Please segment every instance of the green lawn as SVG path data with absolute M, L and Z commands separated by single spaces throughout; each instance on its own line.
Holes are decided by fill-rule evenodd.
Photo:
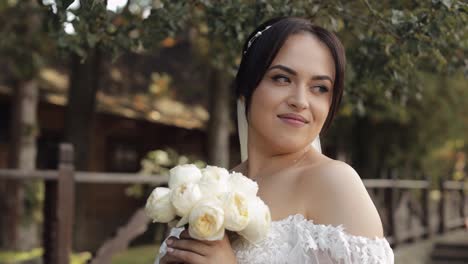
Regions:
M 131 248 L 128 250 L 116 255 L 112 259 L 112 264 L 150 264 L 154 263 L 155 258 L 159 249 L 159 245 L 145 245 Z M 43 257 L 42 256 L 43 252 L 42 248 L 37 248 L 27 252 L 7 251 L 0 251 L 0 264 L 20 264 L 25 261 Z M 74 253 L 72 256 L 72 264 L 84 264 L 91 258 L 91 254 L 88 252 L 81 253 Z
M 42 248 L 36 248 L 30 251 L 0 251 L 0 264 L 20 264 L 25 261 L 43 257 L 42 256 L 43 252 Z M 71 257 L 71 264 L 84 264 L 91 258 L 91 254 L 87 252 L 80 253 L 73 253 Z
M 142 246 L 134 247 L 113 257 L 112 264 L 150 264 L 154 263 L 156 255 L 159 251 L 159 245 L 146 245 Z

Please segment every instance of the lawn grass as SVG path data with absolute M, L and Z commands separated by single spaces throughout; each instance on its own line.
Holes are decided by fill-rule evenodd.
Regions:
M 25 261 L 41 258 L 43 253 L 43 248 L 35 248 L 29 251 L 0 251 L 0 264 L 20 264 Z M 71 257 L 71 264 L 84 264 L 91 258 L 91 254 L 88 252 L 84 252 L 80 253 L 73 253 Z
M 131 248 L 114 256 L 112 259 L 112 264 L 150 264 L 154 263 L 156 257 L 159 250 L 159 245 L 154 244 L 150 245 L 146 245 L 134 247 Z M 40 258 L 42 257 L 43 252 L 42 248 L 36 248 L 30 251 L 0 251 L 0 264 L 20 264 L 25 261 Z M 85 264 L 93 256 L 88 252 L 84 252 L 80 253 L 76 253 L 72 254 L 71 260 L 71 264 Z
M 3 264 L 13 264 L 20 263 L 23 261 L 31 260 L 34 259 L 39 258 L 42 256 L 43 252 L 42 248 L 36 248 L 29 251 L 0 251 L 0 263 Z
M 159 251 L 159 245 L 153 245 L 145 245 L 141 246 L 133 247 L 123 252 L 116 255 L 112 258 L 112 264 L 150 264 L 154 263 L 156 256 Z

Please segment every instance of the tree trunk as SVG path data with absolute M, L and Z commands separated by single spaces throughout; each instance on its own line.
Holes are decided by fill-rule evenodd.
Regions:
M 101 58 L 99 48 L 90 50 L 87 58 L 84 63 L 80 63 L 80 58 L 76 55 L 72 55 L 71 80 L 68 95 L 68 102 L 65 117 L 65 141 L 73 144 L 75 151 L 75 168 L 78 170 L 88 170 L 88 152 L 91 134 L 93 125 L 97 90 L 99 85 Z
M 36 35 L 41 31 L 42 16 L 37 9 L 37 0 L 27 0 L 17 4 L 29 11 L 29 15 L 22 20 L 22 26 L 15 27 L 15 35 L 19 40 L 17 48 L 23 52 L 11 54 L 14 61 L 9 66 L 6 62 L 6 67 L 16 68 L 13 75 L 15 79 L 11 106 L 10 133 L 8 160 L 8 167 L 23 170 L 34 170 L 36 166 L 36 157 L 37 151 L 36 142 L 38 134 L 37 114 L 38 94 L 38 85 L 36 79 L 38 69 L 37 64 L 32 61 L 32 54 L 37 53 L 39 44 L 33 43 Z M 39 240 L 38 225 L 33 217 L 33 210 L 37 210 L 37 203 L 25 208 L 26 189 L 30 193 L 35 193 L 39 191 L 37 182 L 22 182 L 10 180 L 2 183 L 4 190 L 0 195 L 0 238 L 0 242 L 4 248 L 15 250 L 24 250 L 39 246 Z
M 89 170 L 89 160 L 88 162 L 90 140 L 92 135 L 96 104 L 96 97 L 101 75 L 100 69 L 101 65 L 101 53 L 98 47 L 88 51 L 88 58 L 82 63 L 77 55 L 72 55 L 70 85 L 68 93 L 68 102 L 65 115 L 65 141 L 71 143 L 75 149 L 74 163 L 76 170 Z M 88 232 L 85 225 L 87 221 L 85 213 L 89 204 L 78 202 L 75 205 L 75 223 L 73 248 L 77 250 L 84 248 L 87 242 L 81 239 L 79 234 L 85 234 Z M 76 201 L 80 201 L 80 199 L 86 195 L 86 186 L 77 184 L 75 190 Z M 81 237 L 88 237 L 86 234 Z
M 229 166 L 229 144 L 230 122 L 230 87 L 224 75 L 218 70 L 213 70 L 212 73 L 210 85 L 210 98 L 209 109 L 210 117 L 208 125 L 208 148 L 208 162 L 210 165 L 214 165 L 226 168 Z
M 34 170 L 36 166 L 36 141 L 38 133 L 37 115 L 38 89 L 36 80 L 30 80 L 28 81 L 20 81 L 14 91 L 12 108 L 13 107 L 12 115 L 9 167 L 25 170 Z M 37 225 L 32 218 L 25 221 L 23 216 L 25 215 L 24 200 L 25 196 L 24 189 L 29 187 L 34 188 L 34 183 L 30 182 L 23 183 L 9 179 L 6 183 L 4 202 L 6 211 L 4 220 L 2 223 L 2 243 L 6 248 L 18 250 L 29 249 L 34 246 L 38 246 L 39 240 Z

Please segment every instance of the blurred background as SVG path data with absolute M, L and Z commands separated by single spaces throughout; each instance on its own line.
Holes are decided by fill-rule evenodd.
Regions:
M 166 184 L 168 168 L 185 163 L 209 164 L 231 168 L 240 162 L 239 142 L 237 136 L 235 98 L 232 84 L 241 56 L 242 45 L 249 33 L 261 22 L 273 17 L 286 15 L 304 17 L 336 33 L 346 47 L 347 63 L 344 95 L 338 116 L 329 131 L 321 137 L 325 155 L 347 162 L 354 167 L 363 179 L 381 214 L 386 234 L 395 250 L 398 263 L 468 263 L 467 233 L 464 228 L 468 210 L 467 196 L 468 112 L 468 2 L 452 0 L 427 0 L 423 1 L 389 0 L 324 1 L 318 0 L 194 0 L 188 1 L 132 0 L 0 0 L 0 263 L 153 263 L 166 227 L 151 223 L 140 211 L 154 186 Z

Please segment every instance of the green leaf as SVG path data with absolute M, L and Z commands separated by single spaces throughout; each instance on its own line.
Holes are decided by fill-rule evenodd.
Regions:
M 403 11 L 400 10 L 392 9 L 391 14 L 392 12 L 391 21 L 393 25 L 396 25 L 402 23 L 404 20 L 404 15 Z
M 86 36 L 88 46 L 91 48 L 95 47 L 99 40 L 99 36 L 95 34 L 90 33 L 89 32 Z
M 448 8 L 450 9 L 453 3 L 453 1 L 451 0 L 441 0 L 441 1 L 443 4 L 444 5 Z

